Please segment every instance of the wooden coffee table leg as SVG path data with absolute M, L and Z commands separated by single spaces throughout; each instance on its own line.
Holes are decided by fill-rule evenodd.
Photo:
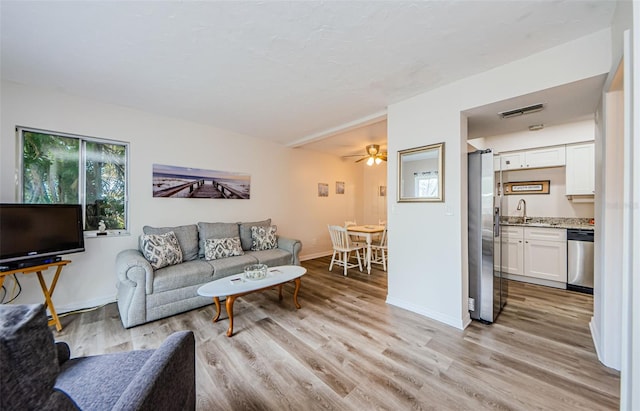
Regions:
M 297 298 L 299 289 L 300 289 L 301 284 L 301 280 L 300 277 L 299 277 L 294 280 L 295 284 L 295 288 L 293 296 L 293 300 L 295 305 L 298 310 L 299 308 L 300 310 L 301 306 L 298 302 Z
M 232 295 L 226 297 L 226 309 L 228 314 L 229 320 L 229 327 L 226 336 L 231 337 L 233 333 L 233 305 L 236 298 L 236 296 Z
M 282 301 L 283 299 L 283 294 L 282 292 L 283 286 L 281 283 L 279 286 L 279 300 Z
M 221 312 L 221 307 L 219 297 L 214 297 L 213 299 L 216 306 L 216 314 L 212 321 L 215 323 L 216 322 L 217 322 L 220 316 Z

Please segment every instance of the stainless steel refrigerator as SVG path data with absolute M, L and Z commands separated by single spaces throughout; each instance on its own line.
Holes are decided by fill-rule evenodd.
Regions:
M 501 193 L 496 188 L 496 182 L 501 182 L 501 171 L 494 171 L 494 158 L 491 150 L 475 151 L 468 154 L 468 240 L 469 284 L 469 309 L 471 318 L 489 323 L 494 322 L 506 303 L 508 288 L 506 282 L 501 273 L 501 246 L 500 237 Z

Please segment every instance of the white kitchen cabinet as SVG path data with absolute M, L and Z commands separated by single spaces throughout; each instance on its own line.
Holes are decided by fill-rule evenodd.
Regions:
M 500 155 L 502 170 L 510 170 L 521 169 L 538 168 L 564 166 L 566 157 L 565 150 L 565 146 L 556 146 L 554 147 L 550 147 L 532 150 L 521 151 L 519 152 L 505 153 Z
M 503 171 L 507 170 L 511 170 L 524 168 L 525 161 L 523 152 L 518 152 L 514 153 L 503 154 L 500 156 L 502 169 Z
M 595 195 L 595 148 L 594 143 L 585 143 L 583 144 L 567 145 L 566 150 L 566 195 Z
M 502 240 L 502 271 L 511 275 L 517 275 L 516 279 L 527 281 L 528 278 L 553 282 L 542 284 L 560 286 L 567 282 L 567 261 L 566 230 L 554 228 L 511 226 L 502 226 L 501 236 Z M 501 245 L 498 239 L 493 246 L 497 249 Z M 496 269 L 498 269 L 496 260 Z
M 513 274 L 522 275 L 524 271 L 523 227 L 517 226 L 501 226 L 501 238 L 503 239 L 501 252 L 502 260 L 502 271 Z M 500 247 L 500 239 L 498 239 L 494 246 L 494 252 L 497 256 L 497 248 Z M 499 270 L 500 268 L 496 266 L 495 268 Z
M 567 281 L 567 254 L 566 229 L 526 227 L 524 231 L 524 273 L 523 275 L 536 278 L 564 283 Z
M 546 167 L 565 166 L 565 146 L 557 146 L 555 147 L 550 147 L 541 149 L 525 151 L 525 168 L 539 168 Z

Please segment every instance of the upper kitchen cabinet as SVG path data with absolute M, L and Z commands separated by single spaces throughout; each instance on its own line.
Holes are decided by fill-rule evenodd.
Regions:
M 564 166 L 565 164 L 565 146 L 556 146 L 546 148 L 501 154 L 500 158 L 502 170 L 510 170 L 536 168 Z
M 566 195 L 586 195 L 593 196 L 595 193 L 595 155 L 594 142 L 569 145 L 566 146 Z

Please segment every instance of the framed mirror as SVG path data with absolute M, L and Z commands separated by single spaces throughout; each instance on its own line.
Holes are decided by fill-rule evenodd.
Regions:
M 444 143 L 440 143 L 398 151 L 398 202 L 444 202 Z

